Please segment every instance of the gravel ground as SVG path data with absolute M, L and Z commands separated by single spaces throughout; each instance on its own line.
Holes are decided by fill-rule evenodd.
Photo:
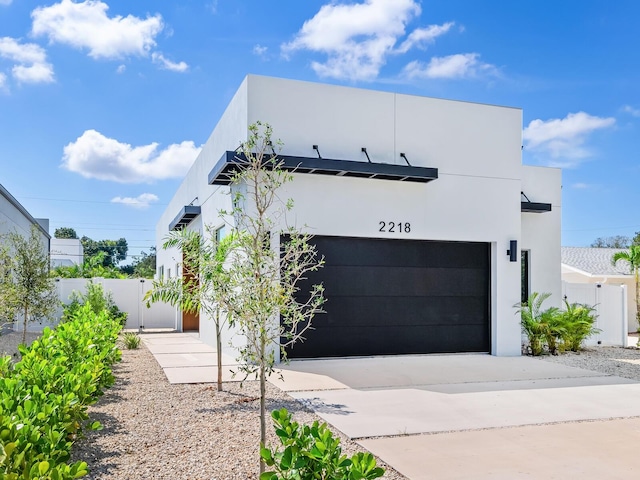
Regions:
M 258 478 L 257 446 L 259 441 L 258 396 L 257 382 L 245 382 L 243 389 L 236 383 L 225 383 L 223 392 L 219 393 L 211 385 L 170 385 L 152 355 L 143 345 L 140 350 L 123 350 L 123 362 L 115 366 L 116 383 L 90 411 L 92 419 L 101 421 L 105 429 L 97 432 L 87 432 L 87 438 L 79 441 L 74 448 L 73 460 L 85 460 L 89 465 L 90 473 L 87 479 L 110 479 L 225 480 Z M 640 348 L 597 347 L 578 353 L 537 357 L 541 361 L 548 361 L 634 379 L 640 381 Z M 268 385 L 268 410 L 284 407 L 294 414 L 296 421 L 307 423 L 320 419 L 301 404 L 273 386 Z M 349 455 L 362 449 L 337 432 L 342 438 L 343 450 Z M 387 471 L 384 478 L 391 479 L 406 478 L 378 461 Z M 271 445 L 278 444 L 272 427 L 268 431 Z M 638 363 L 624 362 L 633 359 Z
M 86 478 L 93 479 L 244 480 L 258 477 L 259 407 L 257 382 L 245 382 L 243 389 L 236 383 L 225 383 L 223 392 L 217 392 L 214 385 L 170 385 L 154 358 L 142 344 L 140 350 L 123 350 L 123 361 L 113 369 L 118 381 L 90 410 L 91 419 L 100 421 L 105 429 L 86 433 L 86 437 L 74 446 L 73 461 L 82 460 L 88 462 L 90 473 Z M 294 414 L 296 421 L 307 423 L 320 419 L 301 404 L 268 383 L 268 411 L 284 407 Z M 363 449 L 341 435 L 343 451 L 350 455 Z M 405 477 L 387 467 L 386 479 L 404 479 Z M 271 445 L 279 444 L 270 424 L 268 430 Z
M 549 355 L 534 357 L 542 361 L 546 361 L 563 364 L 569 366 L 600 372 L 606 374 L 618 376 L 640 381 L 640 349 L 633 347 L 626 348 L 616 347 L 592 347 L 579 352 L 568 352 L 564 354 L 555 356 Z

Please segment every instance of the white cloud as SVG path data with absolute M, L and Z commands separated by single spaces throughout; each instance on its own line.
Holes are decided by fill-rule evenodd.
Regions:
M 182 61 L 178 63 L 173 62 L 165 58 L 162 54 L 158 52 L 154 52 L 152 55 L 152 61 L 155 63 L 160 65 L 160 68 L 172 71 L 179 72 L 185 72 L 188 68 L 188 64 Z
M 12 2 L 12 0 L 0 0 L 0 5 L 4 5 L 7 6 L 11 4 Z
M 576 189 L 589 189 L 593 186 L 592 185 L 585 183 L 579 182 L 573 184 L 572 187 Z
M 6 90 L 7 88 L 7 78 L 5 74 L 1 72 L 0 73 L 0 90 Z
M 484 75 L 493 75 L 497 74 L 497 70 L 495 66 L 479 61 L 479 53 L 468 53 L 466 54 L 458 54 L 442 57 L 432 57 L 428 64 L 417 61 L 413 61 L 406 65 L 403 71 L 404 76 L 410 79 L 420 78 L 441 79 L 470 78 L 475 78 Z
M 113 198 L 111 201 L 113 203 L 118 203 L 138 209 L 146 209 L 153 203 L 157 202 L 160 199 L 154 194 L 148 193 L 144 193 L 136 197 L 122 197 L 118 196 Z
M 135 147 L 105 136 L 94 130 L 87 130 L 75 141 L 70 143 L 64 147 L 62 166 L 87 178 L 93 178 L 124 183 L 148 183 L 158 180 L 183 177 L 201 150 L 191 141 L 185 141 L 179 144 L 173 144 L 162 150 L 158 150 L 158 143 Z
M 125 72 L 126 70 L 126 65 L 122 64 L 118 66 L 116 70 L 116 73 L 121 74 Z
M 47 62 L 45 50 L 37 44 L 29 43 L 21 43 L 16 39 L 9 37 L 0 37 L 0 57 L 7 59 L 16 64 L 12 68 L 12 76 L 21 83 L 48 83 L 54 81 L 54 77 L 53 66 Z
M 564 119 L 552 119 L 545 121 L 538 119 L 531 121 L 523 131 L 523 139 L 527 149 L 548 155 L 553 159 L 566 159 L 562 162 L 554 162 L 554 165 L 567 167 L 576 166 L 580 160 L 593 154 L 585 145 L 588 136 L 594 132 L 615 125 L 615 119 L 610 117 L 606 118 L 602 117 L 592 116 L 584 112 L 569 113 Z
M 388 56 L 405 52 L 416 45 L 421 47 L 449 30 L 452 24 L 436 25 L 414 30 L 400 46 L 396 48 L 397 41 L 406 34 L 405 29 L 410 20 L 420 15 L 421 11 L 419 3 L 414 0 L 364 0 L 363 3 L 332 3 L 322 6 L 316 15 L 305 22 L 292 41 L 281 45 L 281 51 L 285 57 L 296 51 L 305 50 L 328 55 L 325 63 L 313 61 L 311 66 L 319 76 L 355 80 L 371 80 L 377 77 Z
M 262 57 L 267 53 L 268 47 L 264 46 L 259 45 L 261 44 L 257 44 L 253 47 L 252 52 L 253 54 Z
M 622 107 L 622 111 L 631 115 L 635 117 L 640 117 L 640 109 L 637 109 L 629 105 L 626 105 Z
M 162 30 L 164 26 L 162 18 L 159 14 L 142 19 L 131 15 L 124 17 L 118 15 L 110 18 L 107 14 L 108 5 L 98 0 L 88 0 L 78 3 L 68 0 L 61 0 L 60 2 L 47 7 L 37 7 L 31 14 L 33 20 L 32 31 L 33 36 L 47 36 L 50 42 L 64 44 L 80 49 L 88 49 L 91 58 L 120 59 L 131 55 L 146 56 L 156 44 L 155 38 Z
M 426 48 L 426 44 L 430 44 L 434 42 L 436 38 L 448 32 L 454 24 L 454 22 L 449 22 L 442 25 L 431 25 L 425 28 L 419 28 L 414 30 L 400 46 L 397 51 L 400 53 L 405 53 L 414 47 L 422 48 Z

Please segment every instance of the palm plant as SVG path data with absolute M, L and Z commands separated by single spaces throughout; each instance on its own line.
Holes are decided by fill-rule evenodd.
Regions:
M 584 304 L 574 303 L 570 303 L 565 299 L 566 310 L 559 316 L 563 325 L 563 331 L 561 335 L 562 341 L 561 349 L 565 351 L 578 351 L 581 347 L 584 340 L 591 336 L 600 332 L 601 330 L 595 327 L 595 308 Z
M 516 313 L 521 314 L 521 324 L 523 332 L 527 335 L 532 356 L 536 356 L 543 353 L 545 344 L 548 345 L 550 353 L 556 353 L 557 347 L 557 339 L 562 336 L 563 330 L 562 322 L 559 319 L 559 310 L 555 307 L 551 307 L 543 310 L 542 305 L 546 299 L 550 297 L 551 293 L 543 293 L 533 292 L 529 297 L 527 302 L 516 304 L 517 309 Z
M 215 241 L 215 236 L 210 228 L 208 228 L 212 241 L 208 241 L 198 232 L 183 230 L 170 233 L 165 239 L 163 249 L 178 248 L 183 253 L 183 269 L 193 274 L 154 281 L 152 290 L 148 291 L 144 298 L 148 305 L 153 302 L 163 301 L 180 307 L 182 311 L 191 313 L 202 312 L 208 315 L 215 323 L 217 359 L 217 390 L 222 391 L 222 331 L 226 323 L 231 320 L 230 315 L 224 314 L 221 310 L 227 311 L 225 302 L 229 294 L 229 278 L 225 264 L 237 238 L 236 234 L 229 234 L 220 241 Z
M 635 278 L 635 293 L 636 315 L 636 319 L 638 322 L 638 332 L 640 332 L 640 286 L 639 282 L 640 270 L 640 245 L 631 245 L 628 251 L 621 251 L 614 254 L 612 258 L 612 264 L 615 266 L 619 260 L 627 261 Z

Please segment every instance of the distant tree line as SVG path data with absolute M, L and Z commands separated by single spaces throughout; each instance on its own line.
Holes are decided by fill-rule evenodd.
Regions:
M 596 238 L 590 246 L 597 248 L 622 248 L 620 249 L 628 248 L 633 245 L 634 246 L 640 246 L 640 232 L 636 232 L 633 238 L 626 236 L 620 235 L 604 237 L 600 237 Z
M 52 275 L 67 278 L 75 278 L 79 277 L 90 278 L 94 277 L 115 278 L 139 277 L 144 278 L 153 278 L 156 268 L 156 248 L 151 246 L 150 253 L 143 252 L 129 265 L 118 265 L 123 261 L 127 259 L 128 245 L 126 238 L 120 238 L 116 240 L 94 240 L 84 235 L 80 239 L 84 252 L 84 261 L 82 265 L 66 266 L 57 267 L 52 271 Z M 78 239 L 75 229 L 68 227 L 60 227 L 55 230 L 54 234 L 55 238 L 64 239 Z

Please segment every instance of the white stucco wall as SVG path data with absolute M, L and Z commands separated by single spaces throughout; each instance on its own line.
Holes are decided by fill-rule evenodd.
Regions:
M 400 153 L 405 153 L 412 165 L 438 168 L 440 178 L 428 184 L 314 175 L 296 174 L 281 196 L 294 198 L 295 207 L 288 221 L 299 226 L 308 225 L 313 234 L 366 237 L 485 242 L 491 243 L 491 309 L 492 353 L 496 355 L 520 355 L 520 323 L 512 306 L 520 300 L 520 262 L 510 262 L 506 253 L 511 239 L 535 252 L 534 288 L 560 294 L 560 177 L 558 169 L 547 172 L 523 168 L 521 164 L 521 139 L 522 113 L 518 109 L 262 77 L 249 76 L 243 83 L 158 224 L 157 233 L 159 243 L 176 214 L 197 196 L 202 204 L 202 214 L 189 228 L 202 228 L 203 224 L 221 224 L 216 211 L 228 205 L 227 187 L 207 186 L 207 175 L 225 150 L 234 150 L 246 135 L 246 126 L 258 120 L 271 123 L 275 136 L 284 142 L 282 154 L 316 157 L 311 145 L 317 144 L 324 158 L 366 161 L 361 149 L 365 146 L 373 162 L 403 164 Z M 554 211 L 528 219 L 520 211 L 520 193 L 525 184 L 541 196 L 536 201 L 553 203 Z M 383 233 L 379 231 L 379 221 L 411 222 L 410 233 Z M 201 318 L 200 328 L 203 341 L 213 344 L 213 325 Z M 158 251 L 158 266 L 175 263 L 178 253 Z M 549 187 L 538 187 L 539 180 L 552 182 Z M 539 224 L 547 227 L 546 234 L 538 230 Z
M 53 237 L 55 238 L 51 238 L 50 247 L 51 266 L 54 267 L 63 265 L 66 266 L 77 264 L 77 265 L 82 264 L 84 259 L 83 248 L 80 239 L 61 239 Z
M 5 188 L 0 185 L 0 235 L 8 233 L 18 233 L 27 239 L 30 235 L 33 224 L 38 227 L 43 247 L 48 253 L 50 236 L 42 226 Z M 47 224 L 48 220 L 42 218 L 41 223 Z
M 561 262 L 561 220 L 562 210 L 561 187 L 561 170 L 556 168 L 522 166 L 522 190 L 532 202 L 551 203 L 552 207 L 551 212 L 539 213 L 522 213 L 522 232 L 520 248 L 530 252 L 530 292 L 547 292 L 552 294 L 544 305 L 561 307 L 562 303 Z

